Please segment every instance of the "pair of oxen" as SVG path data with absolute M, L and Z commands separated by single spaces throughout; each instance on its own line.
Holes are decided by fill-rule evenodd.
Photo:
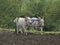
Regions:
M 44 18 L 40 17 L 37 18 L 35 17 L 30 18 L 30 17 L 25 17 L 24 19 L 23 17 L 20 17 L 19 18 L 18 17 L 14 19 L 14 22 L 16 27 L 15 27 L 15 31 L 18 35 L 19 31 L 21 31 L 21 34 L 23 34 L 23 33 L 27 35 L 26 31 L 28 27 L 28 28 L 33 30 L 33 29 L 36 29 L 36 30 L 41 30 L 41 32 L 43 32 L 43 27 L 44 27 Z M 42 34 L 42 33 L 41 34 Z

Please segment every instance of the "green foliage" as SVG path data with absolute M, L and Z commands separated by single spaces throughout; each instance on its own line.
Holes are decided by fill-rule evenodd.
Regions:
M 59 0 L 7 0 L 3 1 L 5 0 L 0 0 L 0 27 L 10 28 L 14 28 L 14 25 L 13 20 L 16 18 L 14 17 L 27 15 L 32 16 L 40 16 L 44 15 L 45 17 L 45 30 L 46 30 L 50 31 L 49 30 L 53 31 L 51 30 L 55 31 L 58 30 L 56 31 L 60 30 L 60 4 L 59 6 L 60 2 Z
M 13 0 L 8 1 L 10 0 L 4 0 L 6 1 L 2 0 L 0 2 L 1 3 L 0 6 L 0 26 L 2 27 L 6 27 L 7 29 L 10 25 L 12 28 L 13 20 L 14 18 L 19 15 L 19 12 L 17 6 L 18 2 L 17 2 L 14 0 L 14 2 L 11 1 Z
M 46 11 L 47 13 L 47 15 L 45 15 L 46 19 L 46 27 L 52 27 L 48 29 L 50 29 L 56 31 L 56 30 L 60 30 L 59 26 L 60 28 L 60 20 L 59 22 L 60 18 L 60 12 L 59 14 L 60 8 L 59 10 L 60 6 L 59 3 L 60 5 L 60 1 L 58 1 L 60 0 L 56 1 L 53 3 L 51 3 L 51 6 L 50 4 Z

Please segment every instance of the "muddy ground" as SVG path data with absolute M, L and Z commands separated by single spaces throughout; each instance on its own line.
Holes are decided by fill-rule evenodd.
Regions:
M 18 34 L 18 35 L 12 32 L 8 32 L 4 31 L 5 32 L 0 32 L 0 45 L 60 45 L 60 35 L 46 35 L 34 34 L 28 33 L 28 35 L 26 35 Z

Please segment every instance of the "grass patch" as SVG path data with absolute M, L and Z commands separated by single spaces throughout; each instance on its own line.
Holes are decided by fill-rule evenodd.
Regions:
M 55 31 L 50 31 L 48 32 L 44 32 L 44 34 L 60 34 L 60 30 L 58 33 L 58 31 L 54 32 Z
M 43 34 L 60 34 L 60 31 L 43 31 Z M 28 32 L 32 33 L 35 33 L 40 34 L 41 32 L 42 31 L 34 30 L 26 30 L 26 32 L 30 33 Z M 7 31 L 14 32 L 16 30 L 14 29 L 10 29 L 0 28 L 0 31 Z
M 43 31 L 44 34 L 60 34 L 60 31 Z M 40 34 L 41 32 L 42 31 L 34 30 L 26 30 L 26 32 L 31 33 L 35 33 Z M 13 32 L 16 30 L 13 29 L 9 31 Z

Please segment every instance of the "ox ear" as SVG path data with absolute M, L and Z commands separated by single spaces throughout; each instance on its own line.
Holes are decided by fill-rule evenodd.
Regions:
M 25 17 L 25 21 L 27 21 L 29 18 L 30 17 Z
M 14 23 L 18 22 L 19 18 L 15 18 Z
M 41 17 L 38 17 L 38 19 L 41 19 Z
M 27 17 L 25 17 L 25 21 L 27 21 Z

